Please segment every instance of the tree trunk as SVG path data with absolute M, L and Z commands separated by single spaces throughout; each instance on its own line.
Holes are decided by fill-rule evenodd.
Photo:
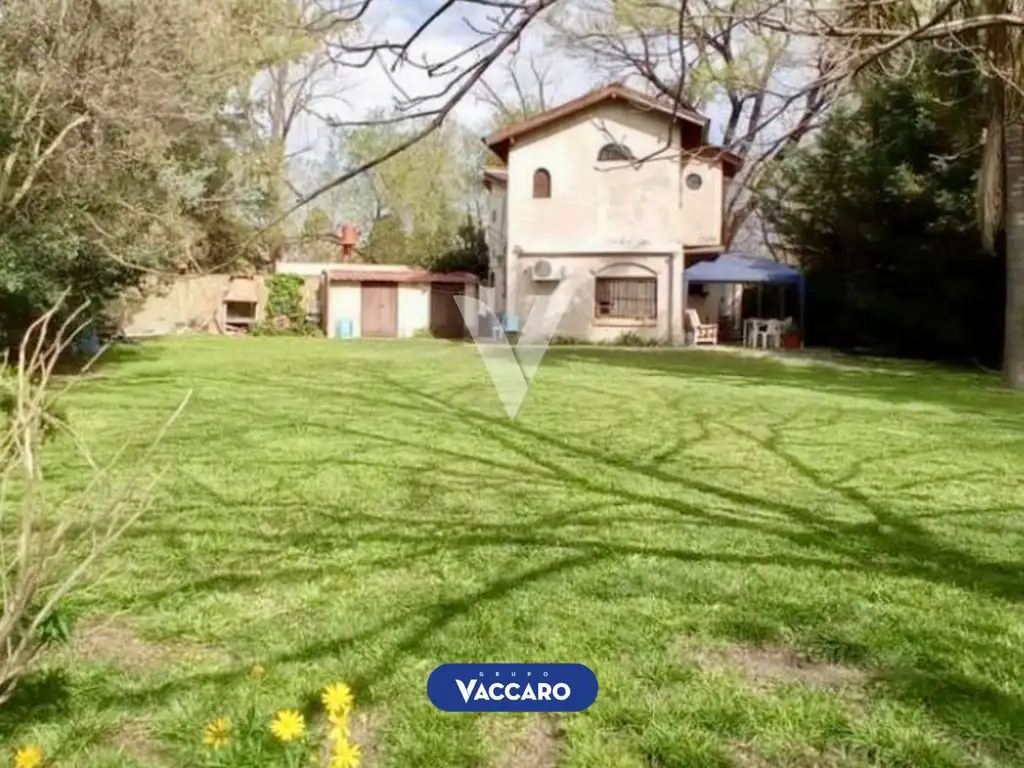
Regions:
M 270 234 L 269 243 L 269 263 L 272 268 L 284 259 L 285 223 L 278 220 L 284 215 L 286 207 L 285 194 L 285 176 L 287 172 L 286 154 L 287 134 L 286 118 L 287 108 L 287 94 L 286 85 L 289 75 L 288 64 L 273 69 L 270 75 L 271 79 L 269 113 L 270 120 L 269 135 L 269 162 L 270 176 L 267 189 L 271 220 L 279 221 Z
M 1005 125 L 1006 209 L 1006 270 L 1005 338 L 1002 369 L 1005 381 L 1013 389 L 1024 389 L 1024 126 L 1018 113 L 1008 110 L 1008 119 Z

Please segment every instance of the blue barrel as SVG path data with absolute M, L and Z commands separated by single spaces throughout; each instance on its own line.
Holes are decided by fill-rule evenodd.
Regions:
M 86 357 L 92 357 L 98 354 L 101 348 L 101 343 L 94 327 L 91 324 L 81 331 L 72 343 L 72 347 L 75 354 Z
M 351 339 L 353 336 L 353 324 L 351 320 L 347 318 L 341 318 L 336 321 L 335 328 L 335 337 L 341 339 Z

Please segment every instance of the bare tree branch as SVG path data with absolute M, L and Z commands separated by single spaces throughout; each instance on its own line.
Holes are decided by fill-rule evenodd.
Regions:
M 372 59 L 387 65 L 386 57 L 391 56 L 389 69 L 394 72 L 401 66 L 412 66 L 433 74 L 447 74 L 448 81 L 433 92 L 403 99 L 396 107 L 403 115 L 402 119 L 412 121 L 427 120 L 424 127 L 378 157 L 356 165 L 310 192 L 269 223 L 260 234 L 264 234 L 298 210 L 328 192 L 404 151 L 437 129 L 499 59 L 517 43 L 524 31 L 548 9 L 556 5 L 561 0 L 524 0 L 520 2 L 496 2 L 492 0 L 461 0 L 461 6 L 499 9 L 501 14 L 487 19 L 488 27 L 476 29 L 483 39 L 468 43 L 458 55 L 447 57 L 446 61 L 457 61 L 466 56 L 474 56 L 473 60 L 452 72 L 440 73 L 436 68 L 439 62 L 432 62 L 427 58 L 417 64 L 410 56 L 412 45 L 443 18 L 442 11 L 455 9 L 455 3 L 447 1 L 421 23 L 401 42 L 375 41 L 343 45 L 342 50 L 350 57 L 347 66 L 365 67 Z M 347 126 L 360 121 L 337 121 L 336 126 Z M 366 0 L 366 6 L 360 9 L 364 14 L 372 0 Z

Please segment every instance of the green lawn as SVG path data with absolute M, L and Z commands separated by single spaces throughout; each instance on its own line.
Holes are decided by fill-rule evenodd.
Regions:
M 80 636 L 0 714 L 5 742 L 39 741 L 64 766 L 191 766 L 201 760 L 200 727 L 206 719 L 245 707 L 255 661 L 266 667 L 267 708 L 300 705 L 325 682 L 344 679 L 355 687 L 368 765 L 398 768 L 656 768 L 704 766 L 925 766 L 1024 765 L 1024 401 L 983 376 L 892 364 L 859 370 L 789 365 L 707 352 L 552 348 L 515 422 L 507 418 L 473 347 L 433 341 L 338 343 L 303 339 L 191 339 L 131 347 L 67 399 L 71 418 L 102 455 L 153 433 L 190 387 L 195 398 L 156 456 L 168 469 L 151 510 L 119 545 L 104 581 L 70 601 Z M 437 664 L 455 661 L 581 661 L 596 671 L 602 689 L 586 713 L 558 718 L 442 714 L 425 697 L 426 676 Z M 73 486 L 81 475 L 68 446 L 55 445 L 49 471 L 52 482 Z

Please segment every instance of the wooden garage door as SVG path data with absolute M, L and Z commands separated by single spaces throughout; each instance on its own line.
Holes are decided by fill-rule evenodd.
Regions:
M 434 283 L 431 289 L 431 305 L 430 328 L 432 335 L 438 338 L 456 339 L 468 336 L 468 331 L 462 314 L 456 302 L 456 297 L 464 294 L 464 284 L 446 284 Z
M 383 283 L 363 282 L 361 290 L 361 324 L 360 335 L 364 337 L 396 337 L 398 324 L 397 299 L 397 285 L 393 283 Z

